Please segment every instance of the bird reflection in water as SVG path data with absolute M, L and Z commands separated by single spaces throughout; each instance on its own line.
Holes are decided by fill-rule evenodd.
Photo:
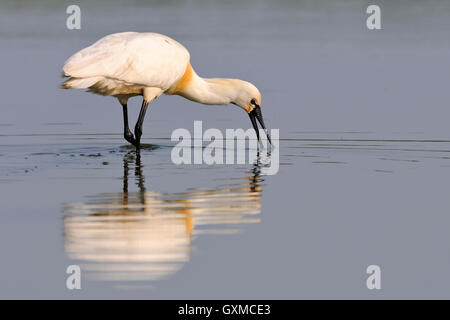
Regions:
M 239 226 L 245 223 L 258 223 L 261 206 L 261 170 L 259 162 L 255 163 L 251 171 L 241 178 L 231 180 L 234 182 L 215 188 L 198 188 L 188 192 L 174 193 L 164 193 L 146 190 L 142 164 L 139 153 L 130 152 L 123 157 L 123 193 L 105 193 L 90 197 L 86 203 L 70 203 L 65 207 L 64 227 L 65 249 L 70 259 L 79 260 L 83 269 L 93 279 L 111 281 L 147 281 L 163 279 L 178 271 L 190 259 L 191 243 L 198 234 L 232 234 L 239 231 Z M 134 164 L 135 181 L 139 191 L 134 193 L 128 191 L 130 172 Z

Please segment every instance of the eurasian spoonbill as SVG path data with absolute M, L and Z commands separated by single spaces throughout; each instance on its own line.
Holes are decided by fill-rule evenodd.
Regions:
M 99 40 L 92 45 L 72 55 L 66 62 L 63 68 L 62 77 L 69 77 L 60 87 L 66 89 L 81 89 L 85 88 L 94 93 L 106 96 L 112 96 L 117 97 L 123 108 L 124 130 L 124 138 L 139 149 L 143 122 L 148 105 L 163 93 L 167 95 L 179 95 L 193 101 L 208 105 L 222 105 L 233 104 L 239 106 L 248 113 L 259 140 L 259 133 L 256 119 L 260 124 L 270 141 L 263 119 L 261 111 L 261 96 L 259 90 L 251 83 L 237 79 L 212 78 L 208 79 L 199 77 L 190 64 L 190 55 L 187 49 L 176 41 L 164 35 L 153 33 L 123 32 L 109 35 Z M 130 97 L 143 95 L 143 102 L 133 135 L 128 126 L 127 102 Z

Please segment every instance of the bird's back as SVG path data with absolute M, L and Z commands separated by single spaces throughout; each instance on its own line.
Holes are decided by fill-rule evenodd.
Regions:
M 109 35 L 99 40 L 92 45 L 76 53 L 67 60 L 63 68 L 63 75 L 79 79 L 101 77 L 123 81 L 127 83 L 151 87 L 157 87 L 165 91 L 182 77 L 189 63 L 189 52 L 178 42 L 164 35 L 153 33 L 124 32 Z

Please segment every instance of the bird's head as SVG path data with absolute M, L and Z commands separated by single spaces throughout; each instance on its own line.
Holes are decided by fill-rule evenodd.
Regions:
M 261 108 L 261 95 L 258 89 L 254 85 L 249 82 L 238 80 L 235 84 L 235 97 L 231 103 L 235 104 L 243 109 L 247 112 L 249 116 L 256 133 L 258 140 L 260 139 L 259 132 L 257 124 L 257 119 L 265 132 L 268 139 L 271 144 L 270 137 L 264 123 Z
M 255 107 L 261 105 L 261 95 L 258 89 L 254 85 L 249 82 L 244 81 L 240 80 L 235 80 L 233 84 L 234 90 L 233 95 L 234 95 L 232 103 L 242 108 L 248 113 L 252 112 Z

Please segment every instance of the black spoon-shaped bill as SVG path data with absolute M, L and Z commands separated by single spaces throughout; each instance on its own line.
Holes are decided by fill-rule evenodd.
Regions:
M 257 137 L 258 141 L 260 140 L 259 131 L 256 119 L 259 122 L 267 137 L 268 141 L 272 144 L 270 136 L 265 126 L 262 114 L 261 109 L 259 106 L 255 106 L 254 108 L 249 114 L 250 119 L 252 123 L 253 127 L 256 132 Z

